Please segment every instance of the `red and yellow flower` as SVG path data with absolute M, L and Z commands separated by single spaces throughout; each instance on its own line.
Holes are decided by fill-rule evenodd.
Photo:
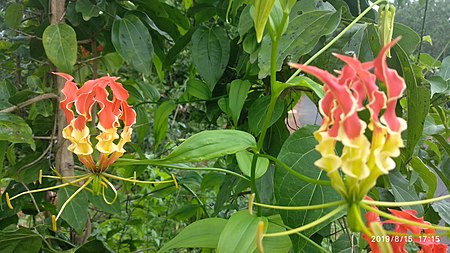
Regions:
M 66 79 L 66 83 L 62 92 L 66 97 L 61 101 L 60 106 L 65 113 L 68 125 L 63 129 L 63 137 L 72 142 L 68 149 L 77 155 L 80 161 L 92 172 L 103 172 L 120 157 L 125 153 L 124 145 L 131 140 L 132 129 L 131 126 L 135 123 L 136 117 L 136 113 L 127 102 L 129 94 L 117 80 L 119 78 L 107 76 L 85 82 L 83 86 L 79 89 L 73 81 L 73 77 L 67 74 L 61 73 L 54 73 Z M 93 120 L 92 113 L 94 106 L 99 106 L 97 127 L 100 131 L 100 134 L 96 136 L 98 143 L 94 146 L 100 153 L 99 161 L 96 164 L 92 156 L 93 150 L 92 144 L 90 138 L 90 130 L 87 125 L 88 122 Z M 123 128 L 119 136 L 118 130 L 122 124 Z
M 405 88 L 404 81 L 395 70 L 389 68 L 386 63 L 386 52 L 398 41 L 394 40 L 383 48 L 375 60 L 362 63 L 355 57 L 340 55 L 334 55 L 347 64 L 338 72 L 339 76 L 335 76 L 317 67 L 295 64 L 291 65 L 315 76 L 324 83 L 325 97 L 320 101 L 319 109 L 324 119 L 319 130 L 314 133 L 319 144 L 315 148 L 323 155 L 315 164 L 320 168 L 326 171 L 332 182 L 334 188 L 346 198 L 353 201 L 361 200 L 375 184 L 377 178 L 381 175 L 386 174 L 396 166 L 392 158 L 399 156 L 403 143 L 400 133 L 406 129 L 406 121 L 395 115 L 395 107 Z M 367 123 L 358 117 L 358 112 L 368 110 L 371 120 Z M 335 151 L 336 142 L 341 142 L 343 146 L 342 154 L 338 156 Z M 377 80 L 386 87 L 387 95 L 383 92 L 377 84 Z M 339 173 L 339 167 L 345 175 L 343 179 Z M 369 130 L 371 134 L 371 140 L 367 137 Z

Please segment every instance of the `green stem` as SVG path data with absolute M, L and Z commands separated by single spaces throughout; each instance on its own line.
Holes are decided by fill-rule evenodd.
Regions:
M 339 207 L 318 219 L 312 222 L 297 228 L 290 230 L 281 232 L 265 234 L 264 233 L 264 237 L 273 237 L 289 235 L 297 233 L 314 227 L 338 214 L 340 212 L 346 208 L 346 206 L 339 206 Z
M 361 202 L 365 204 L 377 206 L 397 207 L 418 205 L 427 204 L 444 200 L 450 198 L 450 195 L 444 195 L 444 196 L 428 199 L 416 201 L 404 202 L 388 202 L 380 201 L 362 200 Z
M 323 209 L 336 206 L 347 204 L 346 203 L 345 199 L 340 201 L 330 202 L 328 203 L 316 205 L 306 206 L 280 206 L 264 204 L 256 202 L 253 203 L 253 205 L 262 207 L 266 208 L 282 210 L 298 210 L 296 211 L 304 210 L 308 210 Z
M 376 5 L 377 5 L 382 2 L 386 2 L 386 0 L 378 0 L 371 5 L 367 8 L 351 22 L 351 23 L 326 45 L 303 64 L 304 65 L 308 65 L 324 52 L 329 48 L 336 42 L 347 32 L 361 19 Z M 301 73 L 301 70 L 299 69 L 286 81 L 287 83 L 297 76 Z
M 331 182 L 327 180 L 318 180 L 310 178 L 301 174 L 294 170 L 284 163 L 278 159 L 272 156 L 264 154 L 258 154 L 258 156 L 264 157 L 274 162 L 280 166 L 294 176 L 303 181 L 309 183 L 314 184 L 331 186 Z
M 416 227 L 432 229 L 436 230 L 449 231 L 450 231 L 450 227 L 446 227 L 434 225 L 430 225 L 412 221 L 407 219 L 400 218 L 390 214 L 386 213 L 361 202 L 358 204 L 363 208 L 367 210 L 375 213 L 383 217 L 391 220 L 394 221 L 400 222 L 406 225 L 416 226 Z

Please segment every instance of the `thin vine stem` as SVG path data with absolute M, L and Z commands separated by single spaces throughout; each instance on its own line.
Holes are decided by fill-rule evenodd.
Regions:
M 375 6 L 383 2 L 386 2 L 386 0 L 378 0 L 372 4 L 367 8 L 359 15 L 344 29 L 332 40 L 322 48 L 304 63 L 302 64 L 304 65 L 308 65 L 324 52 L 329 48 L 336 42 L 347 32 L 361 19 Z M 287 83 L 297 76 L 301 73 L 301 70 L 299 69 L 286 81 Z
M 450 198 L 450 195 L 444 195 L 444 196 L 428 199 L 416 201 L 412 201 L 408 202 L 409 201 L 403 202 L 387 202 L 381 201 L 365 200 L 360 201 L 365 204 L 377 206 L 394 207 L 411 206 L 418 205 L 427 204 L 444 200 Z

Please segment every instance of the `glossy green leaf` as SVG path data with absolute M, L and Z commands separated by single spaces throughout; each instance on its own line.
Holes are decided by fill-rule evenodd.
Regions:
M 223 74 L 228 63 L 230 55 L 230 44 L 229 39 L 224 29 L 220 27 L 216 27 L 210 28 L 202 27 L 196 30 L 192 36 L 192 60 L 199 73 L 208 85 L 211 91 L 213 90 L 216 84 Z
M 257 40 L 259 44 L 261 41 L 263 37 L 266 24 L 268 22 L 269 16 L 273 7 L 275 3 L 275 0 L 267 0 L 263 1 L 255 1 L 254 6 L 255 6 L 253 16 L 254 25 L 257 36 Z
M 244 104 L 251 86 L 250 82 L 247 80 L 242 80 L 238 79 L 233 81 L 232 81 L 230 85 L 229 98 L 229 107 L 232 118 L 235 125 L 235 127 L 238 123 L 239 118 Z
M 450 56 L 447 56 L 442 62 L 441 67 L 438 73 L 437 74 L 443 78 L 445 80 L 449 80 L 450 78 Z
M 153 130 L 153 134 L 155 139 L 155 150 L 157 149 L 159 145 L 165 137 L 168 130 L 168 122 L 170 114 L 177 108 L 177 104 L 175 104 L 173 100 L 170 100 L 163 102 L 158 108 L 155 114 Z
M 419 199 L 413 185 L 410 184 L 407 179 L 405 179 L 401 173 L 396 170 L 392 170 L 388 175 L 391 185 L 393 194 L 397 202 L 415 201 L 419 200 Z M 424 210 L 422 205 L 417 205 L 413 206 L 402 206 L 403 210 L 412 209 L 418 211 L 418 217 L 423 216 Z
M 403 152 L 405 159 L 409 159 L 412 155 L 415 147 L 421 136 L 424 128 L 424 122 L 429 110 L 430 102 L 430 89 L 416 80 L 415 74 L 408 57 L 402 48 L 397 44 L 394 49 L 402 71 L 400 74 L 405 80 L 406 86 L 406 92 L 408 101 L 415 101 L 408 103 L 407 109 L 408 113 L 407 122 L 408 127 L 407 130 L 406 147 Z
M 250 107 L 248 115 L 248 122 L 251 132 L 257 135 L 261 132 L 264 124 L 265 116 L 266 116 L 270 101 L 270 96 L 265 96 L 257 99 Z M 276 102 L 274 111 L 268 127 L 272 125 L 282 116 L 284 109 L 284 103 L 280 100 Z
M 446 201 L 440 201 L 432 204 L 433 209 L 438 213 L 440 217 L 444 220 L 446 224 L 450 224 L 450 203 Z
M 441 145 L 444 149 L 448 156 L 450 156 L 450 145 L 448 140 L 447 140 L 442 136 L 437 134 L 433 134 L 434 139 Z
M 189 225 L 185 228 L 175 237 L 164 245 L 157 253 L 162 253 L 166 252 L 171 249 L 178 248 L 216 248 L 219 241 L 219 237 L 227 222 L 227 220 L 219 218 L 210 218 L 206 219 L 200 220 Z
M 253 22 L 252 18 L 250 14 L 251 5 L 247 5 L 242 11 L 239 18 L 238 28 L 238 32 L 240 36 L 240 40 L 241 42 L 245 34 L 247 34 L 253 26 Z
M 324 35 L 330 34 L 338 27 L 340 20 L 340 11 L 335 12 L 325 11 L 313 11 L 297 16 L 291 20 L 285 33 L 281 36 L 278 49 L 277 60 L 277 70 L 280 70 L 285 58 L 290 56 L 291 61 L 297 61 L 301 56 L 306 54 L 313 50 L 320 38 Z M 260 69 L 259 78 L 263 78 L 269 74 L 270 66 L 270 59 L 272 43 L 269 36 L 265 36 L 262 43 L 258 58 L 258 65 Z
M 332 202 L 340 199 L 339 194 L 334 191 L 331 186 L 318 185 L 305 182 L 293 176 L 282 168 L 278 167 L 275 171 L 274 182 L 274 189 L 275 197 L 278 205 L 301 206 L 308 206 Z M 277 158 L 297 172 L 312 179 L 323 180 L 328 180 L 325 172 L 315 166 L 314 162 L 320 158 L 320 154 L 314 149 L 318 142 L 313 138 L 313 133 L 317 128 L 310 126 L 306 126 L 298 130 L 286 140 Z M 283 219 L 285 225 L 294 228 L 310 223 L 318 219 L 333 209 L 321 209 L 302 211 L 280 211 L 280 214 Z M 302 248 L 307 244 L 299 237 L 293 237 L 294 252 L 302 252 Z M 327 225 L 326 222 L 302 232 L 306 236 L 310 236 Z
M 20 117 L 16 115 L 9 113 L 0 112 L 0 141 L 7 141 L 13 143 L 26 143 L 30 145 L 33 150 L 35 149 L 35 145 L 34 141 L 32 137 L 32 130 L 24 120 Z
M 116 50 L 121 56 L 126 61 L 138 71 L 146 75 L 150 75 L 151 73 L 153 54 L 153 50 L 152 39 L 148 30 L 138 17 L 128 14 L 123 19 L 115 20 L 112 27 L 112 31 L 111 40 Z
M 187 90 L 188 94 L 194 97 L 205 100 L 211 98 L 212 94 L 212 93 L 207 84 L 202 81 L 195 79 L 189 79 L 187 82 Z
M 236 158 L 240 169 L 243 173 L 245 175 L 250 177 L 251 175 L 251 167 L 252 161 L 254 154 L 251 153 L 245 150 L 244 150 L 237 153 L 236 154 Z M 267 170 L 269 165 L 269 161 L 267 158 L 259 157 L 258 157 L 256 166 L 255 177 L 259 178 L 265 174 Z
M 223 253 L 246 253 L 253 252 L 256 248 L 256 241 L 259 221 L 263 221 L 266 229 L 267 225 L 267 219 L 264 217 L 258 217 L 254 215 L 249 214 L 248 210 L 242 210 L 232 215 L 228 222 L 226 224 L 220 235 L 219 242 L 218 241 L 217 251 Z
M 46 54 L 50 61 L 62 72 L 71 73 L 73 67 L 76 62 L 77 56 L 77 41 L 76 34 L 72 27 L 66 24 L 55 24 L 48 26 L 45 30 L 43 34 L 42 41 Z
M 88 210 L 88 195 L 86 191 L 87 190 L 83 190 L 77 194 L 67 205 L 61 215 L 61 218 L 65 220 L 69 225 L 77 231 L 77 233 L 81 233 L 85 227 L 87 221 L 89 217 Z M 71 186 L 66 187 L 62 188 L 58 191 L 58 211 L 68 198 L 69 199 L 78 188 Z
M 40 252 L 40 250 L 42 243 L 42 239 L 40 235 L 35 233 L 28 229 L 20 228 L 16 230 L 8 230 L 0 231 L 0 252 L 5 253 L 36 253 Z
M 427 194 L 427 198 L 433 198 L 436 191 L 437 187 L 438 184 L 436 175 L 424 164 L 420 158 L 416 157 L 412 157 L 410 164 L 413 169 L 420 177 L 425 183 L 428 187 Z
M 105 10 L 106 6 L 106 2 L 103 0 L 96 4 L 94 4 L 89 0 L 77 0 L 75 8 L 76 11 L 81 13 L 84 21 L 89 21 L 91 18 L 100 16 Z
M 13 3 L 9 4 L 5 11 L 4 16 L 4 21 L 6 25 L 10 27 L 15 29 L 18 28 L 22 21 L 23 12 L 23 8 L 22 4 L 16 3 Z
M 174 149 L 169 155 L 160 160 L 167 163 L 176 163 L 195 162 L 204 161 L 220 157 L 229 154 L 233 154 L 246 149 L 256 147 L 256 139 L 249 133 L 237 130 L 206 130 L 190 137 L 179 146 Z

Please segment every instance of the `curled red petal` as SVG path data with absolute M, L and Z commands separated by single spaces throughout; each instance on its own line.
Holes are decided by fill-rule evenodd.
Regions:
M 66 81 L 64 87 L 61 92 L 63 93 L 65 97 L 60 103 L 60 107 L 64 112 L 66 117 L 67 123 L 70 123 L 74 117 L 74 113 L 72 109 L 71 108 L 73 104 L 77 99 L 77 93 L 78 89 L 77 85 L 73 82 L 73 77 L 67 74 L 63 73 L 61 73 L 53 72 L 53 74 L 57 75 L 65 79 L 66 79 Z

